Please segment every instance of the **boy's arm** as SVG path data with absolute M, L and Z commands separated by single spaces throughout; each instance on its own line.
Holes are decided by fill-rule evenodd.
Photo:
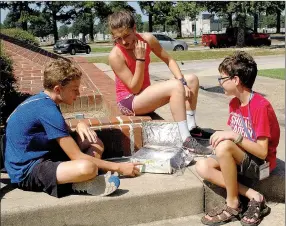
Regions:
M 249 139 L 243 138 L 243 139 L 238 145 L 243 149 L 249 153 L 261 159 L 265 160 L 267 156 L 268 152 L 268 137 L 259 137 L 256 142 L 250 141 Z
M 244 150 L 248 152 L 261 159 L 265 159 L 267 157 L 268 151 L 268 138 L 266 137 L 258 137 L 256 142 L 254 142 L 246 138 L 243 138 L 242 141 L 237 144 L 238 145 Z M 229 140 L 234 141 L 238 139 L 239 135 L 239 134 L 232 131 L 217 131 L 211 136 L 210 140 L 210 144 L 215 148 L 221 141 L 225 140 Z
M 148 33 L 144 33 L 144 39 L 147 41 L 151 48 L 152 52 L 164 62 L 165 62 L 176 79 L 180 79 L 184 77 L 180 70 L 178 65 L 174 59 L 164 50 L 158 41 L 152 34 Z
M 81 152 L 78 146 L 74 140 L 71 136 L 66 136 L 68 137 L 62 137 L 57 139 L 57 141 L 63 150 L 68 156 L 71 160 L 76 160 L 83 159 L 88 160 L 95 163 L 97 167 L 106 170 L 111 171 L 115 171 L 126 176 L 137 176 L 139 171 L 139 170 L 136 166 L 140 164 L 134 163 L 118 163 L 110 162 L 95 158 Z

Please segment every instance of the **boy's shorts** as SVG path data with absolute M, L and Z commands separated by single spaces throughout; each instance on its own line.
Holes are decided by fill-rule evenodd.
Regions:
M 238 179 L 241 182 L 248 185 L 248 186 L 252 185 L 257 182 L 258 182 L 259 179 L 258 179 L 257 175 L 259 175 L 259 166 L 263 164 L 264 162 L 264 160 L 260 159 L 257 157 L 249 153 L 245 152 L 244 158 L 240 164 L 241 165 L 237 165 Z M 218 160 L 217 159 L 216 155 L 211 155 L 210 157 L 216 160 Z
M 32 170 L 23 181 L 17 184 L 20 189 L 27 191 L 44 192 L 52 196 L 59 198 L 68 195 L 72 193 L 72 185 L 71 183 L 63 184 L 57 184 L 56 172 L 57 170 L 58 165 L 64 161 L 56 161 L 51 158 L 42 158 L 39 163 L 34 166 Z
M 59 164 L 66 161 L 70 161 L 70 159 L 62 149 L 56 141 L 54 141 L 50 148 L 52 151 L 42 158 L 39 161 L 32 169 L 30 173 L 26 176 L 24 180 L 17 184 L 16 186 L 21 189 L 27 191 L 44 192 L 52 196 L 59 198 L 68 195 L 72 193 L 72 183 L 64 184 L 57 184 L 56 172 Z M 75 139 L 75 133 L 70 135 Z

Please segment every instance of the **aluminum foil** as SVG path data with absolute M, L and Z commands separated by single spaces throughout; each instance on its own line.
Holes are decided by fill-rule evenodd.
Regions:
M 164 169 L 160 169 L 160 164 L 165 165 L 166 161 L 170 166 L 171 170 L 167 170 L 166 173 L 183 172 L 186 166 L 190 164 L 193 160 L 193 156 L 187 151 L 181 148 L 182 146 L 182 140 L 179 131 L 177 123 L 171 122 L 156 122 L 152 121 L 142 123 L 143 147 L 135 153 L 132 157 L 132 159 L 142 160 L 142 162 L 154 162 L 153 168 L 149 166 L 147 172 L 152 172 L 152 169 L 154 169 L 154 173 L 159 172 L 163 173 Z
M 152 121 L 150 122 L 143 122 L 142 124 L 143 146 L 148 145 L 173 146 L 171 147 L 181 147 L 183 142 L 180 135 L 179 129 L 177 123 L 173 122 L 156 122 Z

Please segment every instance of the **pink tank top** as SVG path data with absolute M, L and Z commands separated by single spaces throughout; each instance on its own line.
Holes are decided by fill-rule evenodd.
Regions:
M 115 78 L 116 88 L 116 101 L 119 102 L 125 98 L 131 95 L 132 95 L 132 91 L 128 89 L 128 87 L 124 85 L 124 84 L 114 72 L 116 76 Z M 142 87 L 140 91 L 141 92 L 150 85 L 150 77 L 149 73 L 150 55 L 151 49 L 147 42 L 147 48 L 145 58 L 145 63 L 144 78 Z M 136 60 L 129 56 L 125 48 L 120 46 L 121 45 L 116 44 L 116 46 L 120 49 L 124 56 L 127 67 L 128 67 L 133 75 L 134 75 L 136 66 Z M 137 38 L 142 41 L 146 42 L 139 34 L 136 34 Z

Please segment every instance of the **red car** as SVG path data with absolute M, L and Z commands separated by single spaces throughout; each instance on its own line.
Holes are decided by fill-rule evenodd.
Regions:
M 215 48 L 226 47 L 235 46 L 236 44 L 238 27 L 233 27 L 235 28 L 227 28 L 226 33 L 222 34 L 203 34 L 202 37 L 202 43 L 204 46 L 208 46 L 211 48 Z M 253 29 L 247 28 L 246 27 L 245 34 L 245 45 L 248 46 L 260 46 L 265 45 L 270 47 L 271 43 L 270 35 L 265 33 L 257 33 L 252 30 Z

